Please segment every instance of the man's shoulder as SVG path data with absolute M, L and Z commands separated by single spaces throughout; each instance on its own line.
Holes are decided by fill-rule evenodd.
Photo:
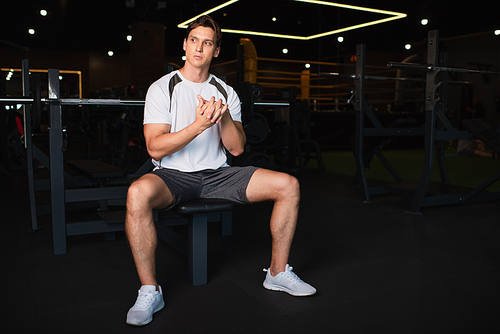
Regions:
M 181 76 L 178 73 L 178 71 L 173 71 L 163 76 L 151 84 L 147 92 L 154 94 L 166 94 L 170 96 L 172 95 L 174 90 L 175 86 L 183 81 Z
M 226 88 L 227 87 L 229 87 L 231 89 L 233 88 L 227 84 L 226 79 L 225 77 L 220 77 L 215 75 L 211 73 L 209 73 L 209 78 L 207 81 L 207 82 L 212 83 L 216 82 Z
M 169 73 L 164 75 L 155 81 L 152 85 L 161 85 L 159 86 L 165 85 L 169 85 L 169 84 L 172 80 L 181 81 L 182 81 L 181 77 L 179 76 L 178 71 L 173 71 Z

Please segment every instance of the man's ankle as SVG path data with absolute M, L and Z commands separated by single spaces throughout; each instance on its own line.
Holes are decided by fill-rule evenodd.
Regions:
M 285 271 L 286 265 L 282 267 L 274 266 L 270 266 L 270 275 L 274 277 L 280 273 Z

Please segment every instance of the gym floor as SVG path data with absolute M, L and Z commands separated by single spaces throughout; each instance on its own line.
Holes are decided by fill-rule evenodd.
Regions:
M 193 288 L 187 281 L 187 260 L 161 241 L 158 246 L 157 256 L 158 278 L 163 288 L 166 307 L 155 315 L 152 323 L 140 329 L 125 325 L 126 313 L 135 300 L 139 283 L 124 233 L 118 233 L 116 241 L 106 241 L 100 234 L 69 237 L 67 255 L 53 256 L 50 217 L 39 219 L 40 230 L 31 232 L 26 171 L 0 175 L 3 231 L 0 236 L 2 298 L 0 310 L 0 328 L 3 333 L 258 333 L 444 333 L 497 332 L 500 328 L 499 314 L 500 310 L 500 205 L 488 202 L 423 209 L 422 215 L 407 214 L 407 198 L 395 195 L 374 196 L 371 204 L 361 203 L 359 194 L 350 186 L 353 177 L 329 172 L 306 172 L 295 175 L 301 180 L 302 198 L 299 222 L 290 262 L 297 274 L 319 290 L 313 297 L 293 297 L 281 292 L 268 291 L 261 286 L 270 257 L 270 238 L 268 224 L 272 204 L 266 203 L 236 207 L 233 216 L 233 236 L 221 237 L 214 222 L 209 238 L 209 284 Z

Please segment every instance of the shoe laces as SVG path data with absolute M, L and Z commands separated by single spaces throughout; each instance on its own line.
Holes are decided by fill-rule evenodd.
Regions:
M 294 267 L 287 265 L 287 267 L 285 271 L 278 273 L 275 277 L 281 274 L 283 276 L 287 278 L 294 283 L 303 283 L 303 281 L 292 271 Z M 264 268 L 263 271 L 266 272 L 271 271 L 269 270 Z
M 154 302 L 155 298 L 154 295 L 155 294 L 150 292 L 144 293 L 139 292 L 139 295 L 132 309 L 139 309 L 141 310 L 149 308 Z

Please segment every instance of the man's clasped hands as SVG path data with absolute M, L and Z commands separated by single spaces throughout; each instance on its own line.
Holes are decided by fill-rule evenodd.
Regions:
M 205 124 L 207 128 L 215 124 L 218 124 L 226 114 L 228 110 L 228 105 L 222 103 L 222 98 L 215 102 L 215 97 L 213 97 L 208 101 L 206 100 L 198 94 L 197 99 L 199 100 L 199 104 L 196 109 L 197 118 Z

